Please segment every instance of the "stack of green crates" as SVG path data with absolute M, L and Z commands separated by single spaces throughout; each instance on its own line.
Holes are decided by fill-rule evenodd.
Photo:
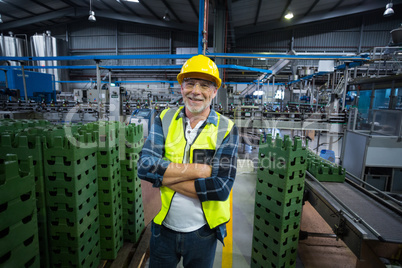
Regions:
M 47 225 L 46 206 L 45 201 L 43 165 L 41 137 L 37 133 L 37 128 L 30 128 L 29 132 L 20 132 L 15 135 L 4 135 L 0 136 L 0 159 L 2 160 L 6 159 L 6 155 L 11 153 L 17 155 L 18 159 L 23 160 L 27 160 L 29 156 L 33 159 L 36 196 L 37 217 L 39 236 L 41 267 L 50 267 L 48 262 L 49 258 L 49 254 L 47 230 Z
M 141 183 L 137 175 L 137 163 L 143 143 L 143 132 L 142 125 L 137 126 L 133 124 L 125 126 L 118 122 L 97 122 L 85 124 L 61 125 L 52 125 L 46 120 L 21 120 L 5 119 L 0 121 L 0 164 L 5 162 L 8 154 L 15 154 L 21 162 L 32 158 L 36 198 L 35 222 L 38 226 L 39 235 L 34 238 L 37 246 L 39 240 L 40 265 L 39 256 L 26 264 L 28 268 L 31 263 L 43 267 L 96 267 L 101 259 L 115 259 L 124 240 L 134 243 L 138 242 L 144 228 L 144 215 L 141 190 Z M 8 254 L 0 257 L 0 268 L 4 262 L 8 266 L 9 254 L 15 255 L 3 242 L 8 241 L 12 236 L 2 237 L 0 228 L 1 253 Z M 2 227 L 4 214 L 0 208 L 0 225 Z M 23 258 L 17 258 L 21 264 L 30 255 L 26 254 Z M 8 180 L 8 176 L 4 180 L 0 180 L 0 187 Z M 5 202 L 0 195 L 0 206 Z M 3 252 L 3 248 L 9 250 Z
M 274 142 L 269 134 L 265 142 L 260 142 L 259 151 L 259 168 L 257 174 L 257 180 L 255 202 L 255 211 L 253 235 L 251 267 L 259 267 L 263 268 L 270 267 L 295 267 L 297 256 L 297 248 L 299 235 L 304 185 L 305 172 L 307 161 L 307 151 L 302 145 L 300 138 L 294 138 L 294 144 L 287 135 L 282 140 L 278 135 Z
M 35 188 L 33 163 L 31 156 L 24 160 L 20 160 L 20 165 L 17 156 L 9 154 L 4 160 L 0 161 L 0 257 L 0 267 L 15 267 L 40 268 L 39 251 L 38 231 L 36 213 Z
M 0 122 L 0 133 L 4 134 L 5 132 L 10 133 L 16 133 L 29 127 L 40 127 L 49 126 L 50 124 L 48 121 L 44 120 L 33 120 L 35 119 L 30 120 L 26 119 L 26 120 L 3 119 L 1 119 Z
M 322 158 L 311 151 L 308 151 L 307 169 L 318 181 L 325 182 L 344 182 L 345 180 L 346 171 L 343 167 Z
M 0 120 L 0 160 L 5 160 L 7 154 L 16 154 L 19 160 L 26 160 L 30 155 L 33 160 L 36 195 L 37 217 L 38 229 L 39 235 L 40 257 L 41 267 L 49 267 L 49 255 L 47 231 L 47 220 L 44 193 L 44 183 L 42 154 L 41 133 L 37 130 L 43 128 L 50 127 L 50 122 L 43 120 L 20 120 L 7 119 L 3 120 Z
M 101 121 L 94 123 L 90 123 L 86 125 L 87 131 L 93 131 L 97 144 L 97 163 L 98 177 L 100 225 L 101 253 L 101 259 L 112 260 L 116 258 L 119 250 L 123 244 L 122 208 L 121 189 L 121 179 L 119 157 L 119 122 L 107 122 Z
M 121 168 L 123 211 L 123 221 L 124 239 L 132 243 L 136 243 L 139 239 L 144 228 L 144 212 L 142 198 L 141 182 L 137 175 L 137 162 L 139 158 L 139 154 L 143 145 L 143 130 L 142 125 L 136 125 L 132 124 L 125 127 L 125 134 L 124 143 L 121 143 L 121 149 L 124 153 L 121 158 Z
M 51 267 L 98 267 L 100 259 L 99 213 L 98 204 L 98 183 L 97 174 L 96 143 L 90 134 L 78 135 L 68 127 L 50 130 L 45 134 L 43 146 L 43 158 L 45 174 L 45 186 L 48 217 L 50 257 Z M 64 131 L 64 135 L 60 134 Z

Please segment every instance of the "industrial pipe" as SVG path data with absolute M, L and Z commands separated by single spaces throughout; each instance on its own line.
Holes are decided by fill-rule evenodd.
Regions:
M 346 95 L 348 83 L 348 65 L 349 64 L 345 63 L 344 78 L 344 89 L 342 99 L 342 112 L 345 108 L 346 104 Z
M 99 65 L 100 61 L 98 60 L 96 60 L 96 67 L 97 85 L 97 94 L 98 100 L 97 98 L 98 106 L 98 110 L 99 120 L 101 117 L 101 82 L 100 69 Z
M 205 7 L 204 0 L 199 0 L 199 14 L 198 33 L 198 54 L 201 54 L 203 51 L 203 34 L 204 16 L 204 9 Z
M 209 0 L 204 0 L 204 14 L 203 31 L 203 41 L 202 39 L 203 45 L 203 55 L 207 54 L 206 53 L 208 40 L 208 22 L 209 4 Z

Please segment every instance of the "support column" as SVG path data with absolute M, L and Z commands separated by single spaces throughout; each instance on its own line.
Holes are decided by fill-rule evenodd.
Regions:
M 314 94 L 313 93 L 315 89 L 315 78 L 313 75 L 312 84 L 312 85 L 310 97 L 310 105 L 314 104 L 313 103 Z M 318 100 L 317 98 L 317 102 L 318 104 Z M 318 88 L 317 91 L 318 93 Z
M 372 89 L 370 98 L 370 102 L 369 111 L 373 109 L 374 102 L 375 96 L 375 85 L 376 84 L 372 83 Z
M 216 1 L 216 7 L 214 18 L 214 28 L 213 37 L 214 35 L 213 41 L 214 53 L 225 53 L 225 36 L 226 38 L 225 30 L 226 14 L 226 10 L 225 5 L 223 1 Z M 222 84 L 221 88 L 218 91 L 217 96 L 214 103 L 221 103 L 225 111 L 227 112 L 228 100 L 226 86 Z M 215 63 L 219 65 L 225 64 L 225 60 L 220 58 L 216 58 Z M 219 73 L 223 83 L 224 81 L 224 70 L 220 69 Z
M 272 78 L 272 92 L 270 101 L 273 103 L 275 102 L 275 94 L 276 96 L 275 87 L 275 75 L 273 75 Z M 268 91 L 269 89 L 269 80 L 267 81 L 268 85 Z
M 389 109 L 396 109 L 397 101 L 396 91 L 395 86 L 395 82 L 393 79 L 392 84 L 390 97 L 389 104 Z
M 345 108 L 346 102 L 346 97 L 348 82 L 348 65 L 349 64 L 345 63 L 344 80 L 344 87 L 342 99 L 342 112 Z
M 316 89 L 316 104 L 315 111 L 318 112 L 319 110 L 319 91 L 316 87 L 315 91 Z M 316 81 L 315 80 L 315 75 L 314 77 L 313 75 L 313 81 Z M 315 84 L 315 82 L 314 82 L 314 86 Z
M 203 50 L 203 46 L 204 32 L 203 34 L 204 28 L 204 18 L 205 12 L 209 12 L 204 10 L 205 6 L 205 0 L 199 0 L 199 18 L 198 37 L 198 54 L 202 54 Z
M 97 119 L 101 119 L 103 115 L 101 115 L 101 107 L 102 103 L 101 98 L 101 83 L 100 68 L 99 66 L 100 60 L 95 60 L 96 64 L 96 68 L 97 84 L 97 94 L 98 110 L 98 114 L 99 118 Z

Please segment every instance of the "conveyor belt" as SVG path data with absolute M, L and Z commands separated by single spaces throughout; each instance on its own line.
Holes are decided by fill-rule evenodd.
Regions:
M 324 187 L 328 189 L 333 194 L 338 198 L 348 207 L 353 211 L 375 230 L 378 232 L 385 241 L 397 243 L 402 243 L 402 216 L 398 215 L 394 212 L 387 208 L 352 186 L 346 183 L 339 183 L 323 182 Z
M 326 221 L 336 232 L 338 235 L 355 254 L 358 258 L 360 256 L 363 240 L 367 240 L 402 244 L 402 218 L 401 213 L 396 213 L 386 206 L 380 203 L 368 195 L 348 183 L 320 182 L 315 179 L 307 172 L 305 183 L 306 185 L 305 189 L 309 192 L 308 200 L 312 205 Z

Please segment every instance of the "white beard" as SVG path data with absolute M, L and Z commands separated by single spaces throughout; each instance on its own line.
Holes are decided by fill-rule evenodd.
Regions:
M 186 108 L 192 113 L 194 114 L 198 114 L 202 112 L 208 107 L 211 105 L 212 99 L 211 99 L 203 104 L 204 105 L 198 106 L 191 106 L 189 103 L 187 98 L 183 98 Z

